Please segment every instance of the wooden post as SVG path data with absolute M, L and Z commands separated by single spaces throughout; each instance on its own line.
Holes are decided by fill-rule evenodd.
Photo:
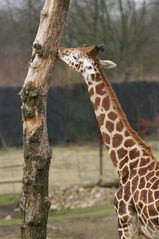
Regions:
M 46 106 L 49 84 L 51 77 L 57 50 L 58 50 L 69 5 L 69 0 L 46 0 L 43 8 L 41 12 L 39 29 L 38 30 L 37 35 L 33 44 L 33 49 L 32 56 L 27 75 L 20 93 L 22 100 L 23 129 L 24 151 L 24 163 L 23 186 L 23 194 L 20 203 L 20 207 L 23 220 L 21 227 L 21 239 L 46 239 L 47 231 L 47 222 L 50 205 L 50 200 L 48 196 L 48 188 L 49 168 L 51 156 L 52 156 L 50 147 L 48 142 L 48 138 L 46 118 Z
M 103 179 L 103 138 L 101 134 L 99 136 L 99 174 L 100 176 L 99 181 L 102 181 Z

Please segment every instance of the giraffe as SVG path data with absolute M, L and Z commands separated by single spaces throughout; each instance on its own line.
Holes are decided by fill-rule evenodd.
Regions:
M 114 204 L 118 221 L 118 230 L 119 238 L 124 239 L 149 238 L 155 239 L 159 238 L 159 164 L 153 155 L 151 149 L 139 136 L 131 127 L 110 84 L 103 72 L 103 66 L 109 69 L 117 66 L 113 61 L 99 59 L 98 53 L 104 50 L 102 45 L 94 45 L 90 46 L 84 45 L 78 48 L 59 48 L 58 53 L 58 57 L 66 63 L 72 68 L 78 72 L 81 72 L 88 87 L 88 90 L 91 100 L 104 142 L 108 150 L 109 156 L 118 172 L 119 178 L 119 186 L 114 198 Z

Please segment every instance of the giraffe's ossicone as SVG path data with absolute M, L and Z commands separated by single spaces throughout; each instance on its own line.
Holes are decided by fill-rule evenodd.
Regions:
M 120 185 L 115 195 L 114 204 L 116 209 L 118 220 L 118 227 L 119 237 L 122 239 L 135 239 L 140 238 L 159 239 L 159 164 L 154 157 L 149 146 L 146 145 L 135 131 L 131 127 L 110 84 L 106 78 L 102 69 L 103 66 L 109 69 L 117 66 L 114 62 L 107 60 L 100 60 L 98 57 L 98 53 L 103 50 L 102 46 L 82 46 L 78 48 L 59 48 L 58 53 L 58 57 L 65 62 L 71 67 L 77 71 L 82 73 L 88 87 L 88 91 L 93 105 L 96 116 L 104 142 L 108 150 L 109 156 L 118 172 L 120 180 Z

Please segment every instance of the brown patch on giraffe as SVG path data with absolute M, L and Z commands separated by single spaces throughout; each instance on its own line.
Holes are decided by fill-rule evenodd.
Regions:
M 128 201 L 131 194 L 130 189 L 130 181 L 128 181 L 124 189 L 124 200 L 127 202 Z
M 125 230 L 127 233 L 127 223 L 129 219 L 129 216 L 127 215 L 122 215 L 121 219 L 120 219 L 122 223 L 122 227 L 124 228 L 125 226 Z M 125 237 L 124 239 L 126 239 Z M 122 237 L 121 236 L 121 238 L 122 238 Z
M 120 132 L 123 130 L 124 126 L 122 122 L 121 123 L 121 119 L 116 125 L 116 130 Z
M 115 148 L 121 145 L 121 144 L 123 140 L 123 136 L 120 134 L 116 133 L 113 137 L 112 140 L 112 144 L 113 148 Z
M 128 161 L 128 157 L 125 157 L 124 159 L 120 161 L 119 166 L 120 169 L 122 169 L 122 168 Z
M 90 96 L 94 95 L 94 88 L 92 87 L 93 88 L 89 88 L 89 92 Z
M 159 191 L 158 190 L 154 192 L 154 196 L 155 200 L 159 199 Z
M 89 81 L 87 83 L 89 87 L 93 84 L 91 83 L 93 82 Z M 81 71 L 82 73 L 82 70 Z
M 154 175 L 149 181 L 152 183 L 156 181 L 157 177 Z
M 137 189 L 134 194 L 134 201 L 137 202 L 138 201 L 140 192 L 139 189 Z
M 132 180 L 132 191 L 135 191 L 137 187 L 139 179 L 139 175 L 137 173 L 137 176 L 136 174 Z
M 109 119 L 111 119 L 113 121 L 118 117 L 116 113 L 112 112 L 111 111 L 108 115 Z
M 129 156 L 131 160 L 132 159 L 139 157 L 140 155 L 139 151 L 135 148 L 136 149 L 134 149 L 129 152 Z
M 128 166 L 126 165 L 125 165 L 122 170 L 122 178 L 124 184 L 127 180 L 129 172 Z
M 71 50 L 65 49 L 64 48 L 64 53 L 67 55 L 69 55 L 70 51 Z
M 155 205 L 158 211 L 159 211 L 159 204 L 158 197 L 155 202 Z
M 149 190 L 148 193 L 148 202 L 150 203 L 154 202 L 154 200 L 153 195 L 151 190 Z
M 100 83 L 100 84 L 96 86 L 96 93 L 100 95 L 104 95 L 105 93 L 105 87 L 103 83 Z
M 106 124 L 106 128 L 111 134 L 114 129 L 114 125 L 111 121 L 107 121 Z
M 114 198 L 118 201 L 116 203 L 116 200 L 114 204 L 117 205 L 118 205 L 119 199 L 120 201 L 123 197 L 123 191 L 121 187 L 116 193 L 116 198 Z
M 126 156 L 127 152 L 128 151 L 123 148 L 122 148 L 117 151 L 117 152 L 119 159 L 120 159 Z
M 102 133 L 103 139 L 105 143 L 109 145 L 110 143 L 110 136 L 108 134 L 104 133 Z
M 121 200 L 121 201 L 119 202 L 118 213 L 120 216 L 124 214 L 126 214 L 126 209 L 125 202 Z M 123 216 L 121 220 L 123 221 L 121 222 L 127 221 L 127 215 L 125 219 Z
M 152 187 L 150 187 L 154 190 L 158 190 L 159 186 L 159 178 L 158 180 L 157 178 L 153 180 L 155 181 Z M 157 179 L 157 180 L 156 181 L 156 179 Z M 150 179 L 150 181 L 151 181 L 151 180 Z M 153 182 L 152 181 L 152 183 L 153 183 Z
M 100 125 L 103 125 L 105 117 L 105 114 L 101 114 L 101 115 L 97 117 L 97 119 Z
M 147 174 L 148 167 L 147 169 L 147 167 L 142 167 L 144 168 L 139 168 L 138 173 L 140 174 L 138 175 L 143 175 Z
M 150 217 L 153 216 L 154 216 L 159 212 L 157 212 L 154 204 L 153 202 L 150 206 L 149 204 L 149 213 Z
M 139 167 L 143 167 L 144 166 L 150 162 L 150 159 L 148 158 L 144 159 L 146 158 L 142 158 L 140 161 Z
M 129 131 L 125 131 L 125 136 L 127 137 L 131 135 L 127 132 Z
M 138 204 L 138 210 L 140 207 L 140 212 L 141 210 L 144 206 L 144 203 L 141 201 L 139 201 Z
M 133 201 L 132 199 L 129 203 L 128 208 L 129 212 L 135 212 L 135 209 L 133 205 Z M 131 190 L 129 193 L 129 196 L 131 196 Z M 128 199 L 129 201 L 129 198 Z
M 152 172 L 154 171 L 150 172 L 146 175 L 146 180 L 149 181 L 152 176 L 153 178 L 154 172 Z
M 153 162 L 154 164 L 154 170 L 156 171 L 159 170 L 159 165 L 158 161 Z M 159 171 L 158 171 L 158 172 L 159 172 Z
M 139 185 L 140 190 L 141 189 L 140 198 L 140 199 L 143 203 L 144 205 L 147 201 L 147 191 L 144 187 L 144 189 L 143 188 L 140 188 L 140 183 Z M 146 183 L 145 182 L 144 186 L 145 187 Z
M 135 145 L 135 144 L 134 140 L 130 139 L 127 139 L 124 143 L 125 147 L 130 147 L 134 145 Z
M 154 218 L 151 218 L 151 222 L 155 225 L 158 226 L 159 221 L 158 216 Z M 154 227 L 154 229 L 155 229 L 155 228 Z
M 95 75 L 96 77 L 96 81 L 98 81 L 96 82 L 101 81 L 101 75 L 99 73 L 95 73 L 97 74 Z
M 149 182 L 146 183 L 146 188 L 147 188 L 151 187 L 151 183 Z
M 117 161 L 118 163 L 116 156 L 115 151 L 111 150 L 110 155 L 110 157 L 115 167 L 117 166 Z
M 149 154 L 146 149 L 146 151 L 144 150 L 143 150 L 143 156 L 149 156 Z
M 97 110 L 100 104 L 101 99 L 99 98 L 101 97 L 96 97 L 95 100 L 94 105 L 94 109 Z
M 139 163 L 138 159 L 132 162 L 130 160 L 130 168 L 133 169 L 137 168 Z
M 147 206 L 144 206 L 143 211 L 144 216 L 147 218 L 149 217 L 148 210 Z
M 141 177 L 139 183 L 139 188 L 143 189 L 145 186 L 146 182 L 144 177 Z M 144 193 L 144 195 L 143 198 L 145 195 Z
M 159 179 L 159 171 L 158 171 L 155 173 L 156 177 L 158 177 Z
M 110 101 L 108 96 L 106 96 L 103 100 L 102 104 L 104 109 L 107 111 L 109 110 L 110 106 Z
M 150 168 L 148 169 L 153 171 L 154 169 L 154 171 L 158 169 L 159 168 L 155 166 L 158 166 L 158 162 L 154 161 L 152 161 L 149 165 L 148 167 Z M 157 164 L 156 165 L 156 163 L 157 163 Z
M 91 74 L 91 78 L 94 82 L 95 75 L 96 74 Z

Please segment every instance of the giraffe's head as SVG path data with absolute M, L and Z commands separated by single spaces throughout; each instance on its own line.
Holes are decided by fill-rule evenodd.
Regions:
M 80 72 L 83 74 L 96 74 L 98 70 L 98 66 L 101 65 L 108 69 L 116 67 L 116 64 L 113 62 L 109 60 L 100 60 L 98 57 L 98 53 L 104 50 L 104 47 L 101 45 L 94 45 L 90 46 L 82 45 L 81 47 L 75 48 L 59 48 L 58 53 L 58 57 L 62 60 L 72 68 L 78 72 Z

